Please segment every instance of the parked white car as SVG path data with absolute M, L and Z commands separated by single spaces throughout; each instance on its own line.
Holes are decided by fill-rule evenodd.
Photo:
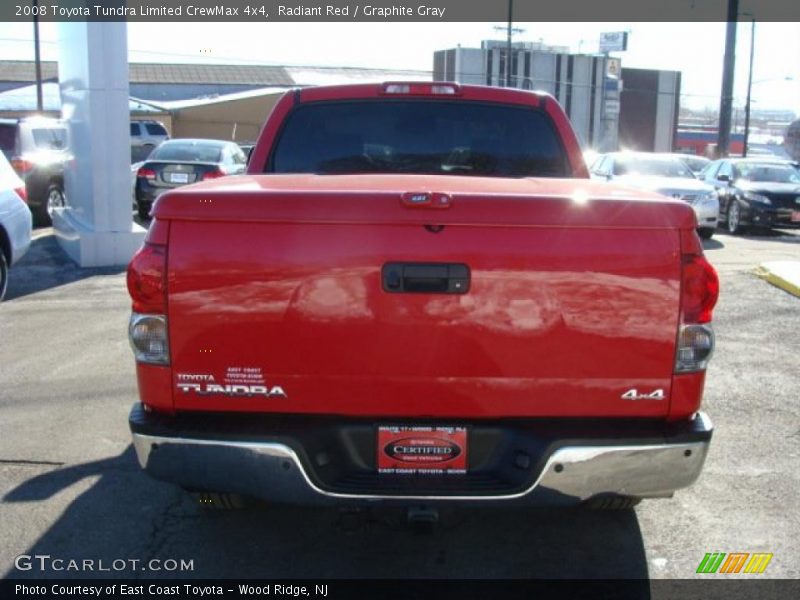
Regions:
M 31 211 L 23 200 L 25 196 L 25 183 L 19 178 L 6 159 L 4 154 L 0 153 L 0 302 L 4 297 L 7 289 L 9 268 L 17 262 L 27 251 L 31 243 L 32 221 Z
M 715 187 L 697 179 L 687 164 L 675 155 L 638 152 L 616 152 L 606 154 L 594 162 L 589 172 L 593 179 L 607 180 L 632 186 L 641 189 L 656 192 L 671 198 L 683 200 L 692 206 L 696 215 L 699 235 L 705 239 L 710 239 L 717 227 L 719 212 L 719 197 Z

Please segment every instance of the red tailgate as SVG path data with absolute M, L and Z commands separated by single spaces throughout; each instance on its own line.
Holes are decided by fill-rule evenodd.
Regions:
M 245 179 L 224 194 L 214 185 L 215 201 L 202 208 L 203 191 L 173 193 L 158 208 L 158 217 L 171 219 L 169 261 L 169 321 L 175 408 L 189 409 L 425 417 L 666 415 L 668 409 L 679 305 L 679 236 L 675 225 L 688 217 L 680 204 L 585 199 L 598 193 L 588 182 L 579 197 L 560 197 L 564 182 L 550 183 L 550 195 L 543 195 L 540 181 L 518 182 L 490 197 L 467 192 L 489 184 L 467 178 L 403 177 L 406 188 L 394 190 L 378 177 L 305 177 L 305 191 L 296 191 L 300 181 L 276 176 Z M 462 263 L 470 268 L 470 285 L 467 294 L 386 293 L 381 267 L 393 263 Z M 404 206 L 402 194 L 434 187 L 453 202 L 447 210 L 428 210 Z M 664 400 L 626 400 L 621 396 L 630 389 L 664 392 Z M 524 197 L 518 192 L 527 189 L 539 198 Z M 294 191 L 278 191 L 280 180 Z M 344 183 L 353 191 L 336 189 Z M 228 213 L 240 215 L 234 223 Z

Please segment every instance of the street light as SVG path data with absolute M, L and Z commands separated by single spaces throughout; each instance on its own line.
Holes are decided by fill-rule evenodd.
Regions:
M 748 86 L 745 109 L 744 137 L 743 142 L 743 157 L 747 158 L 751 103 L 751 99 L 753 68 L 755 36 L 755 18 L 752 18 L 751 23 L 751 38 L 749 64 Z
M 753 68 L 755 37 L 755 18 L 751 19 L 751 33 L 750 56 L 748 83 L 745 110 L 744 137 L 743 142 L 743 157 L 747 157 L 749 136 L 750 117 L 751 109 L 751 94 L 753 85 L 771 81 L 780 80 L 789 81 L 793 80 L 793 77 L 787 76 L 780 78 L 769 78 L 753 82 Z
M 745 106 L 745 114 L 743 148 L 743 157 L 747 156 L 749 136 L 750 120 L 750 104 L 757 101 L 755 100 L 751 100 L 748 89 L 748 95 L 747 102 Z M 793 81 L 793 77 L 789 76 L 779 78 L 773 78 L 755 81 L 751 82 L 753 86 L 766 82 L 773 81 Z
M 33 5 L 34 44 L 35 69 L 36 77 L 37 113 L 41 114 L 43 110 L 43 99 L 42 82 L 41 63 L 40 50 L 39 27 L 39 11 L 38 0 L 34 0 Z

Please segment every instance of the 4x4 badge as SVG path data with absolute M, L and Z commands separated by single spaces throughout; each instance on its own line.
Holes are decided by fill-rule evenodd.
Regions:
M 637 389 L 633 388 L 622 394 L 621 398 L 625 400 L 665 400 L 665 394 L 663 389 L 657 389 L 650 393 L 639 393 Z

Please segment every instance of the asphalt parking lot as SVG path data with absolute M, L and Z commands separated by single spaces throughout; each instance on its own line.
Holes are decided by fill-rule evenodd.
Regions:
M 722 233 L 706 243 L 707 255 L 720 273 L 722 293 L 714 318 L 719 344 L 707 377 L 705 408 L 717 427 L 701 480 L 671 499 L 646 501 L 634 510 L 607 513 L 582 510 L 476 510 L 445 513 L 435 531 L 424 535 L 407 528 L 402 514 L 386 511 L 357 515 L 325 510 L 263 506 L 230 512 L 206 512 L 175 487 L 151 480 L 138 470 L 126 422 L 129 409 L 137 397 L 133 361 L 125 333 L 129 307 L 123 269 L 80 270 L 66 260 L 48 230 L 39 230 L 31 252 L 12 273 L 7 299 L 0 308 L 0 572 L 7 577 L 106 576 L 163 577 L 269 577 L 602 578 L 690 578 L 706 552 L 769 552 L 775 554 L 763 577 L 800 578 L 800 523 L 796 504 L 800 491 L 800 405 L 798 395 L 800 300 L 754 276 L 753 269 L 765 260 L 800 260 L 800 232 L 780 232 L 767 236 L 733 237 Z M 15 569 L 15 557 L 23 554 L 75 559 L 192 559 L 194 570 L 186 573 L 133 571 L 72 573 Z

